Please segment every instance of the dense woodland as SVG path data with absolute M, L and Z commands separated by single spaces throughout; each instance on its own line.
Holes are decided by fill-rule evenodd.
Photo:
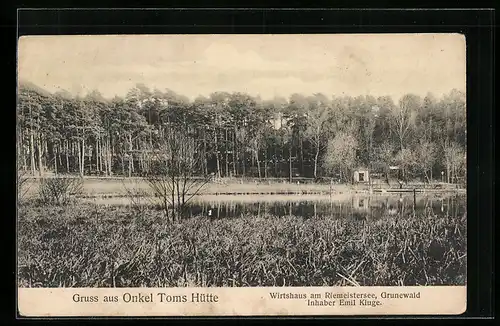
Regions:
M 21 83 L 18 92 L 18 126 L 17 131 L 18 167 L 36 176 L 42 176 L 48 172 L 57 174 L 143 176 L 149 172 L 155 164 L 154 153 L 171 130 L 181 132 L 197 145 L 195 153 L 198 159 L 195 174 L 222 177 L 290 178 L 295 177 L 319 178 L 328 177 L 350 181 L 353 169 L 363 167 L 386 175 L 392 166 L 400 166 L 399 174 L 404 179 L 437 180 L 451 182 L 464 181 L 466 157 L 466 119 L 465 94 L 455 89 L 439 98 L 429 93 L 424 98 L 411 94 L 404 95 L 396 104 L 391 97 L 310 95 L 294 94 L 288 98 L 265 100 L 242 93 L 215 92 L 208 97 L 198 97 L 193 101 L 172 91 L 151 90 L 140 83 L 123 98 L 106 99 L 96 90 L 83 97 L 76 97 L 65 91 L 52 94 L 31 83 Z

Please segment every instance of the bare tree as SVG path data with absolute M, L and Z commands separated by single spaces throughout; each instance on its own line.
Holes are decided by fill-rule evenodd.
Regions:
M 252 137 L 249 140 L 249 147 L 252 152 L 257 163 L 258 174 L 259 180 L 261 177 L 261 168 L 260 164 L 259 153 L 263 145 L 264 139 L 264 128 L 262 127 L 258 127 L 253 133 Z
M 145 178 L 148 185 L 155 195 L 160 198 L 162 207 L 167 217 L 171 208 L 172 220 L 181 219 L 187 204 L 210 180 L 210 176 L 203 174 L 201 148 L 194 138 L 189 132 L 186 125 L 181 127 L 173 127 L 168 130 L 158 144 L 158 148 L 151 152 L 155 165 L 151 172 Z
M 43 178 L 40 180 L 39 193 L 39 197 L 43 204 L 65 205 L 69 203 L 72 196 L 78 195 L 82 193 L 83 189 L 83 178 L 79 177 L 52 177 L 48 178 Z
M 340 131 L 333 139 L 329 141 L 324 161 L 324 169 L 331 172 L 335 171 L 339 171 L 342 179 L 346 181 L 352 180 L 351 173 L 357 162 L 356 155 L 356 151 L 358 147 L 358 141 L 353 135 L 345 131 Z
M 409 183 L 408 182 L 409 173 L 413 170 L 414 170 L 416 165 L 417 165 L 417 161 L 415 159 L 415 153 L 409 148 L 403 148 L 402 150 L 398 151 L 395 158 L 401 170 L 402 174 L 402 178 L 405 183 Z
M 399 106 L 394 108 L 393 117 L 393 128 L 396 132 L 398 138 L 401 152 L 405 147 L 406 141 L 410 133 L 411 128 L 414 124 L 417 110 L 420 105 L 420 98 L 415 95 L 410 94 L 403 96 L 400 101 Z
M 315 150 L 314 155 L 314 178 L 317 178 L 317 169 L 320 152 L 324 149 L 325 145 L 323 139 L 325 131 L 325 125 L 328 121 L 330 109 L 330 103 L 327 97 L 322 94 L 315 94 L 313 97 L 309 98 L 311 108 L 307 114 L 306 128 L 304 134 L 305 138 L 309 140 L 313 145 Z
M 417 145 L 415 151 L 415 157 L 417 162 L 416 167 L 426 180 L 430 183 L 432 176 L 429 176 L 428 172 L 432 173 L 432 169 L 434 165 L 436 158 L 436 154 L 434 144 L 428 141 L 424 140 L 420 140 Z
M 378 106 L 372 106 L 369 112 L 365 121 L 364 128 L 363 127 L 365 141 L 368 152 L 368 163 L 371 171 L 373 169 L 373 136 L 376 124 L 376 120 L 379 115 L 379 110 Z
M 465 150 L 460 147 L 460 145 L 454 142 L 446 142 L 443 146 L 444 154 L 444 158 L 446 170 L 446 174 L 447 182 L 449 183 L 457 180 L 458 175 L 459 175 L 465 171 L 465 167 L 466 159 Z

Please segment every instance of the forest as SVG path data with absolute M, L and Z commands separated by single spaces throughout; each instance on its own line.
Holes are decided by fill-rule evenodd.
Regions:
M 291 178 L 333 178 L 349 183 L 353 169 L 364 167 L 382 174 L 387 174 L 391 166 L 398 166 L 405 180 L 456 182 L 465 181 L 466 165 L 466 102 L 464 93 L 455 89 L 439 97 L 430 93 L 423 97 L 409 93 L 396 100 L 389 96 L 331 96 L 319 93 L 311 95 L 294 94 L 289 97 L 266 100 L 243 93 L 214 92 L 208 97 L 200 96 L 192 100 L 169 89 L 162 91 L 138 84 L 124 96 L 106 100 L 97 89 L 82 97 L 74 96 L 66 91 L 51 93 L 29 82 L 21 82 L 18 87 L 17 132 L 18 167 L 34 176 L 43 176 L 48 173 L 87 176 L 144 176 L 154 169 L 156 155 L 161 149 L 162 140 L 174 137 L 183 142 L 188 141 L 195 143 L 191 155 L 196 157 L 195 175 L 212 175 L 216 177 Z

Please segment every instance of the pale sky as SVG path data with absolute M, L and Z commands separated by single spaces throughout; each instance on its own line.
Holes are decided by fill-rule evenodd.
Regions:
M 245 92 L 253 95 L 259 95 L 264 99 L 280 96 L 287 97 L 293 93 L 310 94 L 341 95 L 391 95 L 395 101 L 406 92 L 424 96 L 430 91 L 438 97 L 454 88 L 465 92 L 466 62 L 465 38 L 458 34 L 366 34 L 336 35 L 305 34 L 301 35 L 192 35 L 42 36 L 24 37 L 20 39 L 18 51 L 18 67 L 19 79 L 32 82 L 52 92 L 61 88 L 82 95 L 96 88 L 106 97 L 123 96 L 138 83 L 142 83 L 152 89 L 164 90 L 168 88 L 192 99 L 199 95 L 207 96 L 214 91 Z

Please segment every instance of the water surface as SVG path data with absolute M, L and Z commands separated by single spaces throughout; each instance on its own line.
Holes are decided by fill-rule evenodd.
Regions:
M 209 195 L 197 196 L 191 199 L 187 211 L 188 216 L 208 216 L 214 218 L 235 218 L 247 215 L 263 216 L 268 215 L 279 216 L 298 216 L 306 218 L 329 216 L 335 218 L 349 218 L 375 220 L 384 216 L 399 215 L 413 212 L 431 217 L 462 217 L 466 212 L 466 196 L 454 194 L 417 194 L 414 198 L 413 194 L 387 194 L 379 195 L 359 194 L 349 195 L 345 194 L 332 196 L 312 195 Z M 131 199 L 126 197 L 117 197 L 115 198 L 89 199 L 87 201 L 108 205 L 131 205 Z M 148 205 L 153 205 L 159 200 L 152 198 L 133 199 L 133 201 Z

